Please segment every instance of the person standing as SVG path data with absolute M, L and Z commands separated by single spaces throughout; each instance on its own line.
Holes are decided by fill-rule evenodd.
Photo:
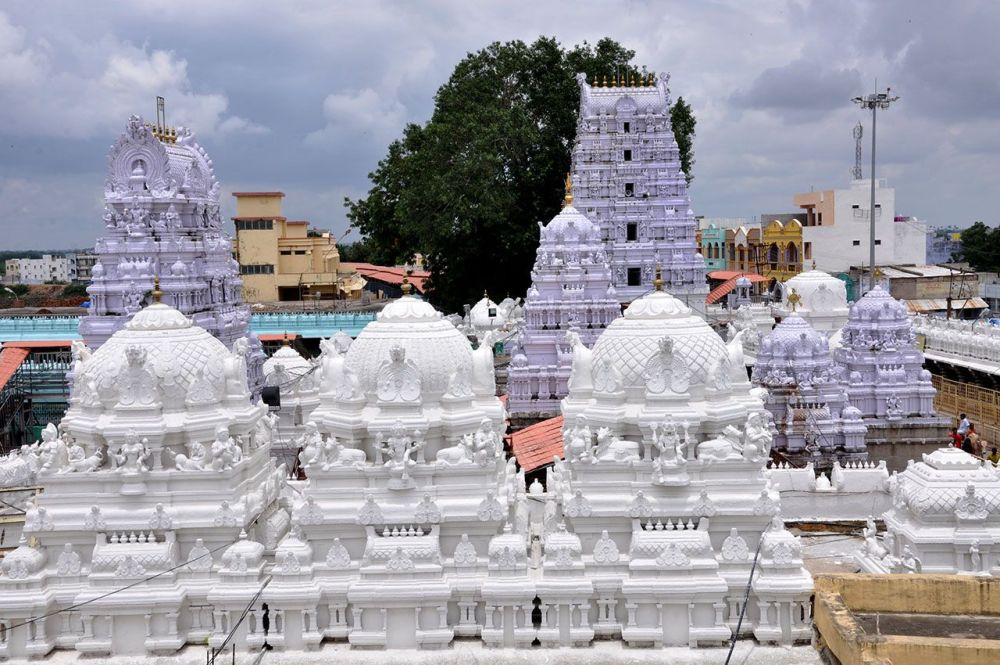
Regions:
M 996 466 L 1000 465 L 1000 454 L 996 446 L 992 447 L 990 455 L 988 457 L 989 461 L 996 467 Z
M 976 432 L 974 424 L 970 423 L 968 432 L 966 436 L 971 442 L 973 449 L 975 456 L 982 456 L 984 451 L 982 448 L 979 434 Z
M 957 428 L 952 428 L 951 432 L 949 435 L 952 445 L 956 448 L 961 449 L 963 439 L 962 435 L 958 434 Z
M 965 437 L 968 432 L 970 427 L 970 423 L 965 413 L 961 413 L 959 419 L 959 425 L 957 429 L 957 432 L 964 437 Z

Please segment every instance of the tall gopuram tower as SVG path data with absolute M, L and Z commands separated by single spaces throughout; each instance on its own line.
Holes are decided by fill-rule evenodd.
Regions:
M 163 300 L 231 348 L 236 340 L 249 334 L 250 308 L 243 304 L 238 266 L 231 256 L 231 239 L 223 232 L 219 201 L 219 183 L 214 174 L 212 161 L 188 129 L 165 127 L 160 117 L 153 127 L 138 116 L 130 117 L 125 131 L 110 149 L 105 187 L 105 235 L 97 240 L 94 250 L 98 257 L 89 289 L 91 304 L 89 315 L 81 319 L 79 332 L 91 349 L 101 346 L 149 301 L 155 277 L 159 277 Z
M 664 288 L 690 306 L 702 311 L 707 290 L 704 262 L 696 243 L 696 224 L 670 120 L 669 74 L 660 74 L 658 79 L 631 80 L 596 86 L 588 85 L 585 74 L 577 74 L 581 95 L 577 137 L 573 152 L 572 176 L 575 187 L 576 208 L 599 226 L 611 264 L 613 284 L 620 302 L 630 302 L 652 290 L 656 265 L 662 265 Z
M 563 210 L 544 227 L 539 221 L 540 241 L 524 308 L 524 320 L 518 336 L 518 350 L 513 357 L 508 377 L 508 408 L 512 414 L 525 417 L 550 417 L 560 414 L 559 400 L 566 396 L 574 348 L 579 343 L 590 349 L 604 329 L 621 314 L 614 288 L 610 284 L 610 271 L 599 228 L 573 206 L 572 181 L 568 179 Z

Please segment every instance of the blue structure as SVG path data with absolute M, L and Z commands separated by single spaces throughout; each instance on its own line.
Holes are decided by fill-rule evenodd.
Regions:
M 304 338 L 328 337 L 340 330 L 354 338 L 364 327 L 376 318 L 376 312 L 335 312 L 317 311 L 306 312 L 255 313 L 251 318 L 251 331 L 258 334 L 273 334 L 294 333 Z M 0 318 L 0 342 L 13 341 L 75 340 L 81 338 L 78 332 L 79 316 L 53 316 L 43 316 Z
M 717 227 L 715 224 L 711 224 L 706 228 L 700 230 L 700 250 L 705 262 L 705 268 L 707 272 L 727 269 L 726 251 L 726 229 Z

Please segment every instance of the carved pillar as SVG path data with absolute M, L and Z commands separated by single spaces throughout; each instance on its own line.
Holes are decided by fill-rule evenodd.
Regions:
M 147 639 L 152 637 L 152 614 L 151 613 L 144 614 L 145 630 L 145 636 Z
M 380 608 L 380 617 L 381 621 L 380 626 L 380 630 L 383 632 L 387 630 L 387 608 Z
M 114 623 L 112 615 L 105 615 L 107 631 L 107 637 L 109 640 L 113 640 L 113 634 Z M 29 625 L 31 626 L 32 630 L 32 642 L 35 638 L 35 630 L 36 622 Z
M 353 627 L 358 630 L 361 630 L 363 626 L 362 615 L 362 609 L 356 607 L 352 608 L 353 623 Z
M 279 636 L 283 634 L 284 630 L 284 610 L 279 609 L 275 611 L 275 634 Z
M 626 607 L 628 613 L 627 622 L 627 627 L 636 627 L 636 616 L 637 604 L 633 603 L 626 603 L 625 607 Z
M 486 605 L 485 612 L 485 627 L 489 629 L 495 628 L 495 617 L 494 619 L 495 610 L 497 609 L 495 605 Z
M 83 639 L 88 640 L 93 639 L 94 635 L 93 630 L 93 615 L 82 615 L 83 629 Z
M 447 605 L 439 605 L 437 609 L 438 611 L 438 628 L 447 628 L 448 623 L 447 618 Z
M 770 626 L 769 609 L 771 603 L 768 601 L 759 600 L 758 604 L 760 615 L 760 621 L 759 626 L 763 628 Z
M 522 620 L 523 621 L 522 626 L 527 628 L 532 627 L 532 622 L 531 615 L 533 608 L 530 603 L 521 606 L 522 612 L 523 613 Z
M 720 626 L 724 624 L 724 619 L 725 603 L 714 603 L 713 607 L 715 611 L 715 625 Z
M 591 606 L 589 603 L 585 602 L 579 605 L 580 615 L 580 619 L 579 626 L 585 628 L 589 628 L 589 610 Z

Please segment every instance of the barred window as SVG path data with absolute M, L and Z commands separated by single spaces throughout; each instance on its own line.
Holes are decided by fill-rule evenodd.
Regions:
M 273 264 L 249 264 L 249 265 L 240 265 L 240 273 L 243 275 L 270 274 L 274 274 L 274 268 Z
M 235 223 L 237 231 L 258 230 L 273 230 L 273 220 L 267 219 L 255 219 L 251 220 L 236 220 Z

